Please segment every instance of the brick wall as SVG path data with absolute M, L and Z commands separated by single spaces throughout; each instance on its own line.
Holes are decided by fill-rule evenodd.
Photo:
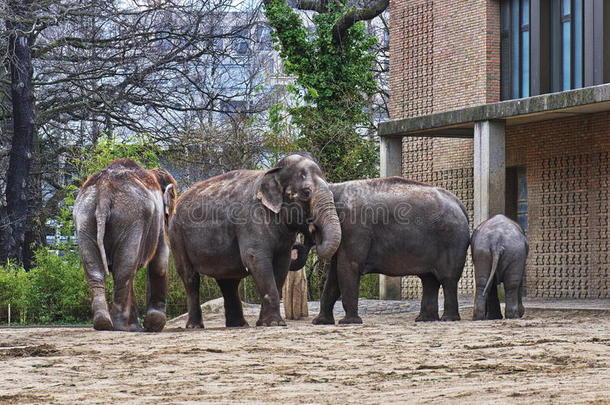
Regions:
M 507 166 L 525 166 L 527 171 L 529 231 L 530 252 L 527 268 L 526 288 L 528 296 L 566 298 L 610 298 L 610 285 L 609 230 L 608 213 L 610 205 L 609 193 L 610 167 L 610 113 L 595 114 L 547 121 L 507 128 Z
M 610 113 L 601 113 L 560 119 L 506 128 L 507 166 L 525 166 L 527 173 L 530 253 L 527 267 L 526 287 L 528 296 L 587 298 L 610 298 L 609 222 L 610 144 Z M 391 2 L 390 47 L 390 118 L 405 118 L 497 101 L 500 94 L 500 64 L 499 5 L 498 0 L 443 1 L 395 0 Z M 419 138 L 404 138 L 402 170 L 405 177 L 437 185 L 451 190 L 463 201 L 469 211 L 472 228 L 473 200 L 473 144 L 472 140 Z M 403 297 L 418 297 L 422 290 L 417 277 L 404 277 L 403 282 Z M 460 284 L 460 294 L 471 294 L 473 289 L 472 266 L 470 257 Z
M 406 118 L 499 100 L 500 69 L 499 64 L 499 2 L 491 0 L 478 0 L 454 2 L 444 1 L 415 1 L 393 0 L 390 5 L 391 20 L 390 29 L 390 118 Z M 405 177 L 447 188 L 461 199 L 469 211 L 472 222 L 473 206 L 472 156 L 473 140 L 453 139 L 403 138 L 403 173 Z M 403 296 L 411 298 L 421 295 L 421 285 L 418 277 L 405 277 L 403 281 Z M 472 265 L 469 259 L 460 284 L 460 294 L 472 294 Z

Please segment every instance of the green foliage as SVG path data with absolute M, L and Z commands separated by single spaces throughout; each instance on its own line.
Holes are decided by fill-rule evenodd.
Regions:
M 359 294 L 360 298 L 379 299 L 379 274 L 368 274 L 361 277 L 360 286 L 360 290 Z
M 377 175 L 377 145 L 362 135 L 361 128 L 369 124 L 366 109 L 368 100 L 375 91 L 377 86 L 372 71 L 374 56 L 368 51 L 375 42 L 375 38 L 366 34 L 363 23 L 358 23 L 351 27 L 343 38 L 340 46 L 334 45 L 332 37 L 333 25 L 347 9 L 347 5 L 330 4 L 328 12 L 315 14 L 313 18 L 315 30 L 310 36 L 299 15 L 283 0 L 276 0 L 266 6 L 266 15 L 270 25 L 274 28 L 274 38 L 283 60 L 286 73 L 295 76 L 297 85 L 290 88 L 297 99 L 297 105 L 286 109 L 292 117 L 292 123 L 300 132 L 295 142 L 289 142 L 289 148 L 309 151 L 317 157 L 329 180 L 334 182 Z M 287 129 L 278 125 L 277 112 L 273 112 L 270 117 L 272 133 Z
M 78 324 L 91 322 L 90 294 L 78 254 L 72 251 L 63 251 L 61 255 L 47 248 L 40 248 L 35 255 L 35 267 L 28 272 L 21 267 L 10 263 L 0 267 L 0 319 L 7 319 L 6 309 L 10 303 L 14 323 L 18 316 L 21 324 Z M 181 280 L 174 268 L 173 260 L 170 259 L 168 273 L 167 316 L 171 318 L 187 312 L 185 290 Z M 146 311 L 147 272 L 142 269 L 137 272 L 134 282 L 138 312 L 140 316 L 144 316 Z M 220 290 L 215 280 L 209 277 L 201 277 L 200 298 L 202 303 L 221 296 Z M 107 299 L 110 307 L 113 299 L 113 282 L 110 275 L 106 280 Z
M 76 253 L 68 251 L 61 256 L 50 250 L 44 248 L 38 250 L 35 254 L 35 267 L 29 271 L 28 276 L 30 283 L 28 294 L 28 301 L 29 305 L 28 314 L 29 318 L 37 323 L 73 323 L 89 318 L 89 290 L 83 272 L 80 267 L 80 259 Z
M 30 284 L 27 274 L 23 268 L 14 264 L 9 261 L 4 266 L 0 266 L 0 308 L 3 309 L 11 305 L 13 313 L 18 314 L 22 324 L 25 320 L 28 303 L 28 292 Z

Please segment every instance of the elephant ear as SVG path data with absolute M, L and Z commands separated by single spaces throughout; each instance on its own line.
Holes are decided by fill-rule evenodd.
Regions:
M 277 178 L 277 173 L 281 168 L 274 168 L 267 171 L 263 176 L 257 193 L 257 197 L 262 203 L 266 207 L 277 214 L 281 208 L 283 200 L 283 190 Z
M 169 183 L 165 188 L 163 196 L 163 200 L 165 212 L 165 216 L 169 216 L 173 209 L 173 204 L 175 196 L 175 189 L 174 184 Z

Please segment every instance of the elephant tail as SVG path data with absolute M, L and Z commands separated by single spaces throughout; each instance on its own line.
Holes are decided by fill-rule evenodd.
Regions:
M 498 249 L 492 248 L 492 268 L 483 293 L 483 296 L 486 297 L 489 289 L 493 282 L 494 286 L 495 284 L 495 276 L 500 255 L 500 253 Z
M 109 274 L 106 252 L 105 253 L 104 240 L 106 222 L 110 209 L 110 200 L 103 197 L 99 199 L 95 212 L 97 229 L 97 244 L 106 276 Z

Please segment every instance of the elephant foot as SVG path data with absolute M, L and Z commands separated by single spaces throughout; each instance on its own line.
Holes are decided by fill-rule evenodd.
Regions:
M 231 327 L 235 328 L 244 327 L 248 327 L 249 325 L 247 321 L 243 318 L 239 319 L 227 319 L 226 322 L 226 327 Z
M 341 324 L 362 324 L 363 322 L 360 316 L 356 315 L 354 316 L 346 316 L 340 320 L 339 321 L 338 323 Z
M 335 320 L 333 316 L 333 315 L 328 316 L 328 315 L 319 314 L 319 315 L 315 317 L 312 321 L 312 324 L 317 325 L 333 325 L 335 324 Z
M 95 330 L 104 331 L 110 331 L 114 330 L 114 327 L 110 317 L 109 313 L 105 311 L 99 311 L 94 314 L 93 321 L 93 326 Z
M 490 320 L 498 320 L 503 319 L 503 317 L 501 313 L 497 313 L 493 312 L 495 313 L 487 313 L 485 319 Z
M 145 331 L 150 332 L 158 332 L 162 331 L 165 325 L 166 321 L 166 316 L 162 311 L 152 309 L 147 312 L 144 322 L 144 327 Z
M 506 319 L 516 319 L 521 317 L 518 310 L 506 310 Z
M 257 321 L 256 326 L 286 326 L 286 322 L 282 319 L 280 315 L 270 315 L 272 316 L 262 317 Z
M 204 327 L 204 325 L 202 321 L 201 320 L 197 321 L 196 321 L 189 319 L 186 324 L 185 327 L 187 329 L 203 329 Z
M 459 313 L 452 313 L 450 314 L 444 313 L 440 320 L 443 321 L 460 321 L 461 319 Z
M 439 320 L 438 313 L 428 313 L 420 312 L 420 314 L 416 317 L 415 322 L 430 322 L 437 321 Z
M 523 305 L 519 305 L 518 312 L 519 318 L 523 317 L 525 312 L 525 309 Z

